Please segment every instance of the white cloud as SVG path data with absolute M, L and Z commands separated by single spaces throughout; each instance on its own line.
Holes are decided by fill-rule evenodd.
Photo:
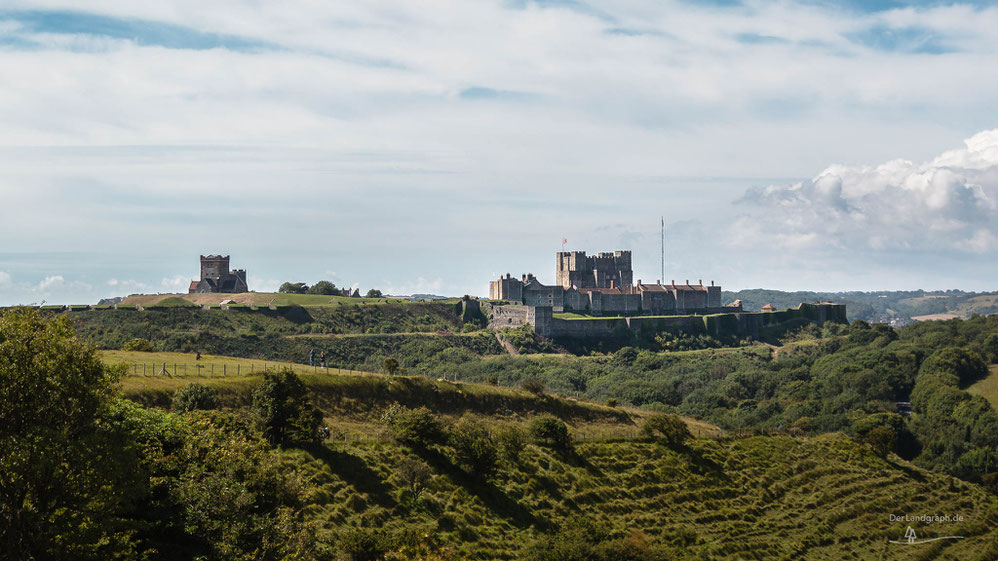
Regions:
M 0 286 L 9 286 L 12 282 L 12 278 L 10 274 L 4 271 L 0 271 Z
M 160 283 L 161 286 L 169 292 L 181 292 L 186 293 L 189 288 L 191 280 L 189 277 L 183 276 L 172 276 L 174 277 L 163 278 Z
M 897 160 L 874 166 L 831 165 L 809 181 L 750 190 L 740 201 L 753 207 L 731 227 L 728 238 L 735 247 L 772 247 L 788 250 L 824 251 L 829 249 L 861 251 L 961 251 L 984 253 L 998 249 L 998 240 L 993 233 L 998 226 L 998 130 L 980 132 L 965 141 L 965 147 L 949 151 L 925 163 Z
M 58 288 L 65 284 L 64 276 L 58 275 L 51 275 L 53 276 L 48 276 L 38 283 L 38 289 L 41 291 L 46 291 L 50 290 L 54 288 Z

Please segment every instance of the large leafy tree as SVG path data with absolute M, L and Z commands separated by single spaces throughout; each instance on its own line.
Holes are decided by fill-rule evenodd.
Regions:
M 312 444 L 319 440 L 319 425 L 322 419 L 321 413 L 312 403 L 310 393 L 306 385 L 292 370 L 286 368 L 279 371 L 265 374 L 263 382 L 253 390 L 253 409 L 262 418 L 264 435 L 272 444 L 285 445 Z
M 137 453 L 126 436 L 108 421 L 118 371 L 102 364 L 94 347 L 76 340 L 69 320 L 64 317 L 48 318 L 34 309 L 13 309 L 0 316 L 0 498 L 0 558 L 21 559 L 70 558 L 106 558 L 133 553 L 135 545 L 126 521 L 119 515 L 143 495 L 145 488 Z
M 280 293 L 303 294 L 308 293 L 309 287 L 306 283 L 300 282 L 293 283 L 291 282 L 285 282 L 279 287 L 278 292 Z
M 333 295 L 339 292 L 334 283 L 324 280 L 320 280 L 314 284 L 314 285 L 307 289 L 307 294 L 328 295 Z

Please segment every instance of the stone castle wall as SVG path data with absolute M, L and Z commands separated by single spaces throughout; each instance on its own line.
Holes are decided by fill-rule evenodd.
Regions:
M 706 333 L 713 336 L 748 335 L 757 336 L 764 328 L 777 326 L 793 321 L 810 321 L 820 325 L 827 321 L 847 323 L 846 308 L 843 304 L 820 303 L 816 304 L 801 304 L 798 308 L 774 312 L 729 312 L 724 308 L 707 309 L 708 315 L 692 315 L 663 317 L 641 316 L 613 318 L 562 319 L 554 317 L 553 309 L 548 306 L 524 306 L 490 305 L 490 328 L 497 329 L 513 328 L 530 324 L 535 332 L 546 337 L 587 338 L 608 337 L 621 328 L 632 330 L 650 330 L 654 332 L 675 331 Z

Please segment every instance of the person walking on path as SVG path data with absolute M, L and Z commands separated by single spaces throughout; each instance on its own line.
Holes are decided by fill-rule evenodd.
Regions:
M 309 364 L 310 366 L 314 366 L 315 358 L 315 353 L 314 349 L 310 349 L 309 354 Z
M 324 350 L 320 352 L 319 360 L 320 358 L 320 366 L 323 368 L 327 367 L 326 366 L 326 355 Z

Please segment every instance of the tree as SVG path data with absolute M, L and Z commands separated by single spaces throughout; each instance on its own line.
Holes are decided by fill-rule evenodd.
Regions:
M 373 288 L 368 290 L 365 296 L 367 298 L 379 298 L 383 297 L 383 295 L 381 291 Z
M 279 293 L 300 294 L 304 294 L 308 292 L 309 288 L 307 284 L 301 282 L 293 283 L 289 282 L 285 282 L 279 287 L 278 291 Z
M 646 419 L 641 430 L 642 434 L 649 438 L 659 438 L 666 442 L 669 446 L 679 446 L 685 443 L 686 439 L 693 438 L 685 422 L 679 417 L 673 414 L 656 414 Z
M 133 338 L 127 342 L 122 346 L 122 350 L 127 351 L 148 352 L 152 352 L 155 350 L 153 344 L 145 338 Z
M 410 445 L 416 448 L 426 448 L 434 444 L 440 444 L 445 441 L 446 435 L 442 423 L 430 410 L 425 407 L 411 409 L 396 403 L 389 406 L 382 416 L 382 421 L 386 426 L 393 437 L 399 442 Z
M 324 295 L 331 295 L 338 294 L 338 290 L 334 283 L 324 280 L 320 280 L 312 286 L 308 288 L 306 292 L 309 294 Z
M 205 410 L 216 409 L 219 407 L 219 403 L 217 391 L 213 388 L 199 383 L 192 383 L 176 391 L 174 395 L 172 404 L 175 411 L 186 412 L 197 410 Z
M 887 426 L 882 425 L 874 428 L 861 437 L 861 441 L 869 445 L 879 457 L 886 459 L 888 454 L 894 449 L 896 441 L 896 434 L 894 430 Z
M 544 384 L 540 379 L 533 377 L 524 380 L 521 384 L 522 389 L 530 392 L 536 395 L 540 395 L 544 393 L 545 388 Z
M 399 362 L 396 358 L 389 357 L 384 360 L 384 367 L 386 372 L 390 375 L 394 375 L 398 370 L 400 366 Z
M 76 340 L 70 320 L 64 316 L 48 318 L 35 309 L 18 308 L 0 314 L 0 498 L 0 559 L 97 559 L 138 557 L 132 535 L 122 517 L 129 505 L 143 494 L 147 481 L 142 478 L 136 450 L 109 419 L 114 402 L 115 383 L 123 371 L 103 365 L 95 347 Z
M 396 477 L 404 487 L 401 498 L 403 502 L 413 505 L 417 502 L 422 492 L 432 477 L 432 473 L 428 465 L 421 461 L 410 457 L 407 457 L 400 462 L 396 473 Z
M 490 475 L 495 471 L 498 458 L 498 449 L 490 434 L 488 429 L 481 421 L 469 416 L 463 416 L 450 430 L 449 442 L 454 449 L 456 463 L 470 473 L 484 478 Z
M 262 418 L 264 435 L 272 444 L 283 445 L 312 444 L 319 442 L 319 426 L 322 420 L 321 412 L 312 404 L 309 390 L 301 379 L 289 367 L 279 371 L 266 373 L 263 382 L 253 390 L 253 411 Z
M 555 448 L 563 451 L 571 449 L 571 438 L 568 432 L 568 429 L 564 422 L 557 418 L 552 416 L 543 416 L 533 420 L 530 425 L 530 432 L 533 437 L 539 441 L 550 443 Z

